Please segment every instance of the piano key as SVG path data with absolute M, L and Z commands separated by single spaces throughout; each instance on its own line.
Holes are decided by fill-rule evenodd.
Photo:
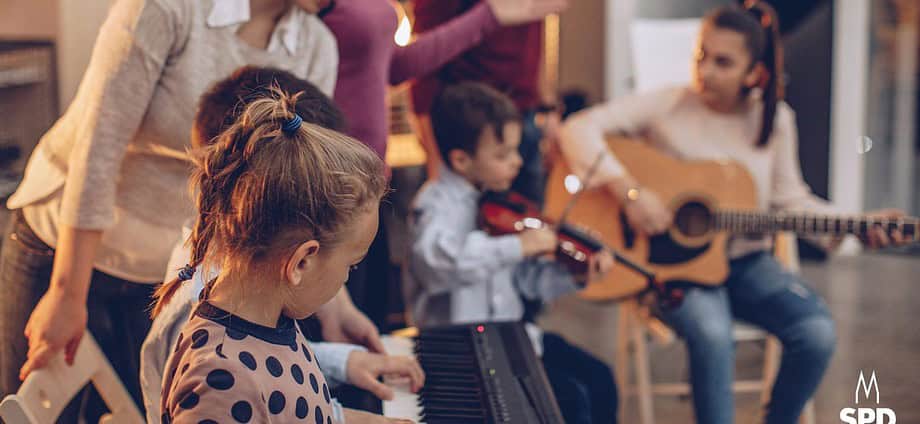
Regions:
M 392 400 L 384 401 L 382 411 L 385 416 L 396 418 L 404 418 L 419 422 L 421 414 L 421 408 L 418 404 L 418 395 L 410 391 L 406 384 L 401 386 L 397 385 L 392 385 L 394 392 L 394 396 Z M 392 355 L 412 356 L 413 341 L 407 338 L 387 337 L 386 336 L 381 339 L 387 352 Z
M 389 417 L 403 417 L 427 424 L 494 423 L 498 424 L 563 422 L 551 390 L 524 328 L 520 323 L 497 323 L 478 326 L 462 326 L 421 330 L 415 338 L 398 340 L 384 335 L 384 344 L 390 354 L 415 356 L 426 373 L 426 382 L 417 395 L 395 387 L 395 400 L 383 402 L 383 414 Z

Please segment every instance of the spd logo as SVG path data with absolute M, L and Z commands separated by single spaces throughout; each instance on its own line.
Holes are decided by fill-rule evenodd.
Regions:
M 891 408 L 881 408 L 876 406 L 875 408 L 862 407 L 854 408 L 843 408 L 840 412 L 839 417 L 842 422 L 848 424 L 896 424 L 896 414 Z M 854 397 L 855 404 L 858 405 L 861 398 L 866 401 L 871 399 L 874 392 L 874 397 L 875 405 L 878 405 L 880 401 L 880 395 L 876 375 L 874 369 L 868 381 L 866 380 L 862 371 L 860 371 Z

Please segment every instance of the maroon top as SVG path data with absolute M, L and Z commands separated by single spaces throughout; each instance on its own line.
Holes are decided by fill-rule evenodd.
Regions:
M 414 109 L 417 113 L 426 114 L 430 109 L 432 100 L 443 84 L 469 80 L 483 82 L 510 96 L 521 110 L 534 108 L 540 104 L 539 82 L 540 62 L 542 55 L 542 20 L 533 23 L 501 28 L 490 34 L 480 45 L 467 51 L 447 64 L 440 70 L 418 80 L 413 87 L 413 99 Z M 414 31 L 424 33 L 469 9 L 475 2 L 471 0 L 415 0 L 415 18 Z
M 418 38 L 406 48 L 395 45 L 394 36 L 398 25 L 396 12 L 388 0 L 338 0 L 333 9 L 322 18 L 337 39 L 339 55 L 338 77 L 333 99 L 344 113 L 348 123 L 348 134 L 364 142 L 384 158 L 388 133 L 386 96 L 388 87 L 431 72 L 470 47 L 480 43 L 486 35 L 498 28 L 499 24 L 486 3 L 479 4 L 460 16 Z

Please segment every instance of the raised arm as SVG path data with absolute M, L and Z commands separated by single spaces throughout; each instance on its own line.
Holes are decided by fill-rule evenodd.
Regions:
M 391 59 L 389 81 L 393 86 L 407 80 L 423 76 L 439 68 L 460 54 L 479 43 L 491 32 L 500 27 L 488 4 L 483 1 L 462 14 L 420 34 L 414 42 L 404 47 L 397 47 Z M 458 2 L 445 0 L 445 5 L 438 4 L 417 9 L 417 13 L 436 15 L 435 19 L 450 16 L 448 13 L 459 8 Z
M 424 75 L 438 68 L 457 55 L 481 42 L 486 35 L 500 26 L 509 26 L 543 19 L 546 15 L 559 12 L 567 8 L 567 0 L 484 0 L 461 15 L 424 33 L 407 47 L 397 48 L 391 60 L 389 83 L 395 84 Z M 446 2 L 443 6 L 449 9 L 457 5 Z M 430 7 L 443 7 L 440 1 Z M 421 13 L 430 13 L 423 8 Z

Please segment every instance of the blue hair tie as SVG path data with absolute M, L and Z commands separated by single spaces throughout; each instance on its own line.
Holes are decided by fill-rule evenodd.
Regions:
M 289 135 L 296 133 L 301 127 L 303 120 L 299 115 L 295 113 L 293 117 L 283 123 L 282 128 L 283 132 Z
M 179 281 L 187 281 L 193 278 L 195 272 L 195 268 L 188 264 L 180 269 L 178 275 Z

